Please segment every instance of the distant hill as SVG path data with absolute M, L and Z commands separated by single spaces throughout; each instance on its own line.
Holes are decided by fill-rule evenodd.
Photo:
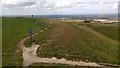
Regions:
M 104 18 L 107 19 L 105 18 L 109 19 L 118 18 L 118 14 L 86 14 L 84 15 L 34 15 L 34 18 L 63 18 L 76 19 L 89 19 L 100 18 Z M 29 18 L 30 17 L 31 19 L 32 15 L 5 15 L 2 17 L 28 17 Z

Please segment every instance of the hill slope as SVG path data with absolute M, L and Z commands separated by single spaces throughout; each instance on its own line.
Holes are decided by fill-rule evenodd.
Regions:
M 44 32 L 34 37 L 33 36 L 34 41 L 42 46 L 42 49 L 40 46 L 37 53 L 39 55 L 37 56 L 44 57 L 53 57 L 53 56 L 58 58 L 62 58 L 63 57 L 67 59 L 76 60 L 82 60 L 88 62 L 86 61 L 101 63 L 110 63 L 114 64 L 118 63 L 118 51 L 117 46 L 118 48 L 117 41 L 111 38 L 109 38 L 109 35 L 100 33 L 101 31 L 98 30 L 93 28 L 93 27 L 85 25 L 79 25 L 75 23 L 63 22 L 58 21 L 54 21 L 52 26 L 50 28 Z M 26 40 L 25 44 L 29 43 L 29 40 Z M 115 35 L 114 33 L 113 37 Z M 116 30 L 117 32 L 117 27 Z M 97 29 L 97 26 L 96 27 Z

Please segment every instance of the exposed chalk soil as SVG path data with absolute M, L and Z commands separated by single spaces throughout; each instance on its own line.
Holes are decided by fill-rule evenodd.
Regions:
M 36 52 L 38 47 L 41 45 L 34 44 L 30 47 L 26 47 L 28 48 L 24 47 L 23 50 L 23 55 L 24 61 L 23 62 L 23 66 L 28 66 L 33 63 L 37 62 L 48 63 L 54 63 L 65 64 L 72 65 L 85 66 L 101 66 L 95 63 L 87 62 L 88 63 L 81 61 L 76 61 L 66 60 L 65 58 L 59 59 L 55 58 L 57 57 L 47 58 L 42 58 L 38 57 Z

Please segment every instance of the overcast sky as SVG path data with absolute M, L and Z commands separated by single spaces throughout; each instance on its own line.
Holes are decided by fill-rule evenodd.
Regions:
M 38 15 L 59 15 L 63 14 L 61 15 L 68 14 L 107 14 L 118 13 L 118 1 L 120 0 L 3 0 L 1 1 L 2 7 L 2 14 L 5 15 L 29 15 L 33 14 Z

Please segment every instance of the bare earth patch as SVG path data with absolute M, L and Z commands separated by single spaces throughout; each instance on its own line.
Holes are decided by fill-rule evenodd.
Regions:
M 26 47 L 28 48 L 24 47 L 23 50 L 23 58 L 24 58 L 23 62 L 23 66 L 28 66 L 33 63 L 37 62 L 48 63 L 53 63 L 66 64 L 71 65 L 75 66 L 73 65 L 82 66 L 101 66 L 95 63 L 88 62 L 80 61 L 76 61 L 66 60 L 65 58 L 59 59 L 55 58 L 57 57 L 47 58 L 42 58 L 38 57 L 36 52 L 38 47 L 41 45 L 34 44 L 30 47 Z

